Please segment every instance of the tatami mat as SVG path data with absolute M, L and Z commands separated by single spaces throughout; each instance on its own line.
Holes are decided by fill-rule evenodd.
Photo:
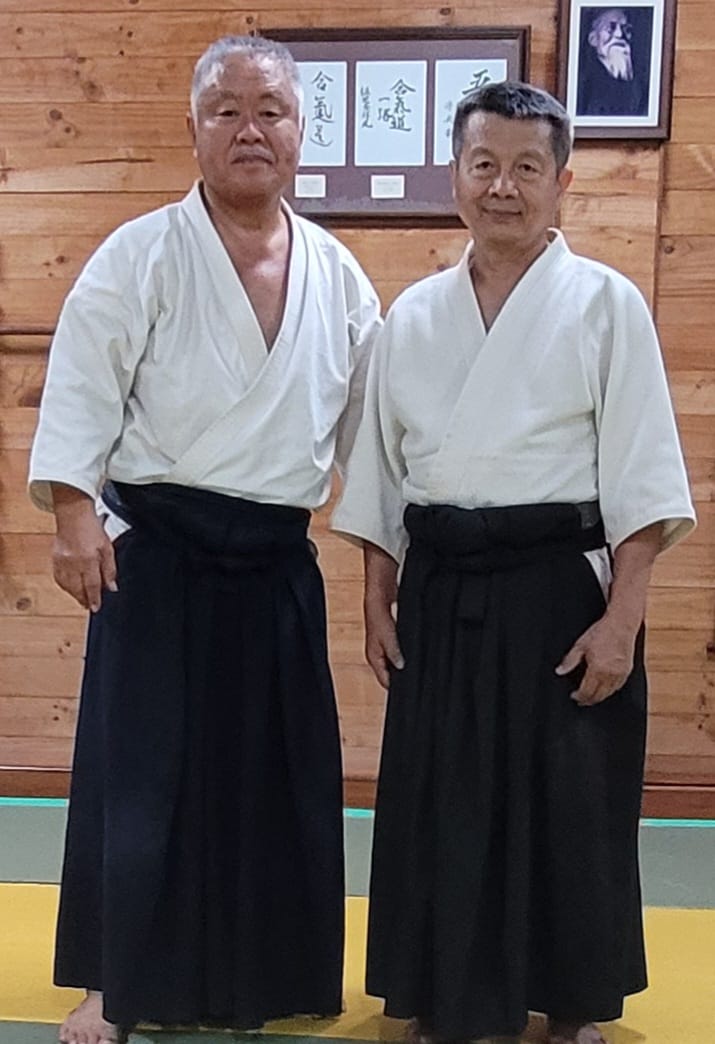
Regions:
M 710 1044 L 715 1038 L 715 1002 L 713 998 L 713 955 L 715 951 L 715 910 L 647 909 L 646 917 L 651 989 L 628 1001 L 624 1020 L 605 1029 L 610 1044 Z M 58 890 L 55 885 L 0 884 L 0 1044 L 31 1044 L 49 1039 L 41 1027 L 31 1024 L 58 1023 L 81 996 L 77 991 L 55 989 L 51 985 L 52 940 Z M 381 1017 L 379 1000 L 364 996 L 363 981 L 367 903 L 363 897 L 348 898 L 345 998 L 347 1010 L 338 1020 L 297 1019 L 273 1023 L 266 1030 L 267 1034 L 322 1038 L 325 1044 L 333 1038 L 368 1041 L 397 1039 L 403 1034 L 403 1023 Z M 184 1035 L 144 1033 L 136 1036 L 132 1041 L 160 1041 L 165 1044 L 197 1039 Z M 197 1038 L 204 1044 L 213 1038 L 226 1042 L 232 1035 L 207 1034 Z M 2 1022 L 8 1023 L 4 1037 Z

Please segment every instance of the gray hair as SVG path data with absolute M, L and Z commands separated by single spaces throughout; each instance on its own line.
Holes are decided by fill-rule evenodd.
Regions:
M 226 60 L 233 55 L 242 55 L 258 60 L 265 58 L 271 59 L 281 66 L 292 86 L 301 112 L 303 100 L 303 92 L 297 65 L 291 53 L 282 43 L 259 36 L 233 35 L 219 38 L 208 46 L 195 65 L 191 88 L 190 101 L 192 117 L 196 120 L 199 96 L 209 87 L 215 84 L 225 67 Z
M 489 83 L 472 91 L 461 99 L 456 108 L 452 134 L 452 148 L 454 159 L 459 162 L 464 142 L 464 128 L 471 115 L 476 112 L 493 113 L 508 119 L 544 120 L 550 124 L 552 148 L 558 173 L 564 169 L 570 156 L 573 142 L 573 132 L 571 120 L 565 108 L 548 92 L 525 83 L 514 81 Z

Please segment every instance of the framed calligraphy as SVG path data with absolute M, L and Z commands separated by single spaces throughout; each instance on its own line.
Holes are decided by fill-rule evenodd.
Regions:
M 451 129 L 456 103 L 471 89 L 491 81 L 528 78 L 529 28 L 457 28 L 445 29 L 339 30 L 270 30 L 268 35 L 287 44 L 298 64 L 304 95 L 305 132 L 300 165 L 290 202 L 297 212 L 308 216 L 347 219 L 442 217 L 454 215 L 448 166 L 451 155 Z

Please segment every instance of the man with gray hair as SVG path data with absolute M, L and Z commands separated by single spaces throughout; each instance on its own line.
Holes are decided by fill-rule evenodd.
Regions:
M 454 122 L 452 178 L 456 206 L 472 237 L 459 264 L 410 287 L 394 303 L 374 347 L 363 418 L 333 526 L 364 545 L 366 646 L 369 663 L 389 693 L 376 809 L 368 946 L 367 991 L 385 998 L 387 1015 L 409 1018 L 412 1041 L 518 1040 L 531 1010 L 547 1015 L 549 1044 L 606 1044 L 595 1023 L 620 1017 L 624 996 L 646 987 L 636 846 L 647 718 L 642 625 L 648 580 L 654 556 L 690 531 L 694 516 L 656 335 L 646 304 L 631 282 L 607 266 L 573 254 L 553 223 L 569 182 L 570 120 L 559 102 L 528 84 L 506 83 L 483 86 L 460 101 Z
M 188 121 L 202 178 L 183 200 L 119 227 L 90 259 L 65 303 L 54 339 L 30 469 L 33 502 L 56 515 L 54 578 L 91 614 L 74 764 L 57 938 L 55 982 L 88 991 L 59 1032 L 65 1044 L 105 1044 L 122 1039 L 136 1022 L 247 1028 L 297 1012 L 335 1016 L 341 1010 L 343 934 L 342 787 L 338 723 L 327 657 L 323 585 L 307 531 L 311 511 L 327 501 L 333 465 L 345 462 L 359 420 L 368 354 L 380 320 L 377 296 L 352 255 L 329 234 L 292 213 L 282 199 L 297 170 L 302 131 L 297 66 L 284 46 L 260 38 L 230 37 L 212 44 L 196 66 Z

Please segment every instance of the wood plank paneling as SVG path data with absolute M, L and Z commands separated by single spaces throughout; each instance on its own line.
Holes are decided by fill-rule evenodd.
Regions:
M 117 148 L 188 147 L 188 135 L 185 122 L 186 104 L 178 102 L 166 102 L 159 98 L 150 104 L 145 102 L 107 103 L 57 103 L 6 102 L 0 103 L 0 124 L 3 128 L 2 148 L 26 147 L 42 149 L 86 148 L 95 149 Z
M 0 234 L 18 236 L 61 236 L 87 235 L 87 230 L 91 229 L 97 243 L 122 223 L 181 198 L 178 192 L 129 192 L 86 194 L 82 192 L 68 193 L 46 193 L 32 194 L 32 206 L 22 206 L 26 199 L 23 195 L 11 194 L 0 195 Z
M 675 71 L 676 81 L 682 67 L 688 65 L 690 58 L 690 52 L 704 50 L 715 51 L 715 23 L 713 19 L 713 10 L 710 0 L 679 0 L 678 7 L 677 32 L 677 56 L 683 60 L 677 62 Z
M 55 618 L 71 616 L 85 618 L 85 611 L 68 595 L 55 584 L 50 574 L 49 557 L 48 553 L 45 563 L 46 572 L 39 574 L 22 574 L 16 575 L 3 572 L 0 576 L 0 617 L 9 617 L 17 615 Z
M 45 105 L 48 98 L 55 104 L 70 102 L 151 102 L 160 97 L 164 102 L 175 101 L 186 108 L 195 59 L 193 55 L 171 57 L 161 54 L 155 57 L 125 57 L 94 55 L 90 58 L 76 52 L 71 56 L 35 58 L 30 62 L 25 58 L 0 57 L 0 102 L 35 102 Z
M 46 769 L 54 771 L 65 769 L 71 764 L 73 741 L 71 737 L 40 736 L 0 736 L 0 767 Z
M 76 727 L 77 709 L 77 701 L 71 698 L 57 699 L 4 696 L 0 698 L 0 731 L 3 737 L 55 737 L 72 738 Z
M 662 220 L 662 233 L 667 236 L 715 236 L 715 209 L 713 202 L 712 193 L 691 189 L 689 190 L 666 190 Z M 712 133 L 715 135 L 715 126 Z
M 711 368 L 715 354 L 715 327 L 688 321 L 690 314 L 689 310 L 682 313 L 682 321 L 677 323 L 673 322 L 679 301 L 678 296 L 673 296 L 670 301 L 659 294 L 658 303 L 658 325 L 666 363 L 670 374 L 681 368 L 685 370 L 703 370 Z M 680 417 L 681 429 L 685 419 Z M 697 305 L 697 303 L 691 300 L 690 305 Z M 669 316 L 670 322 L 665 321 Z
M 676 98 L 673 103 L 673 129 L 671 137 L 671 141 L 678 144 L 708 144 L 712 142 L 715 129 L 715 115 L 710 97 L 687 98 Z
M 0 655 L 0 696 L 25 696 L 51 698 L 66 698 L 78 694 L 81 669 L 81 659 L 57 656 L 53 659 L 51 669 L 49 669 L 44 657 L 37 657 L 22 648 L 15 651 L 19 654 Z
M 246 14 L 238 11 L 210 11 L 203 13 L 186 10 L 165 9 L 160 17 L 138 10 L 115 13 L 94 12 L 91 18 L 68 18 L 64 13 L 32 12 L 0 14 L 0 57 L 28 59 L 62 56 L 122 57 L 131 58 L 146 55 L 197 56 L 212 38 L 224 35 L 249 32 L 253 24 L 248 22 Z M 101 92 L 94 95 L 94 100 L 101 101 Z
M 671 190 L 715 190 L 715 146 L 710 144 L 682 145 L 667 145 L 665 152 L 665 180 Z
M 45 141 L 38 141 L 37 145 L 0 146 L 0 193 L 52 192 L 57 193 L 161 192 L 183 194 L 193 182 L 198 173 L 188 141 L 176 147 L 71 146 L 60 148 L 45 145 Z M 92 235 L 90 250 L 96 246 L 96 237 Z
M 96 244 L 120 223 L 183 195 L 196 174 L 184 120 L 191 65 L 208 41 L 221 33 L 276 26 L 532 24 L 532 80 L 548 87 L 554 85 L 556 0 L 525 6 L 521 0 L 471 0 L 461 5 L 427 3 L 356 6 L 351 0 L 314 1 L 299 9 L 289 0 L 238 8 L 232 0 L 38 0 L 0 0 L 0 323 L 52 325 L 68 288 Z M 677 791 L 701 814 L 711 791 L 690 784 L 715 779 L 715 744 L 712 725 L 715 696 L 715 327 L 713 320 L 715 241 L 715 85 L 710 71 L 715 53 L 715 6 L 704 0 L 679 0 L 673 140 L 668 145 L 579 143 L 574 159 L 575 180 L 561 218 L 572 248 L 613 265 L 634 279 L 655 306 L 701 525 L 685 543 L 657 562 L 648 613 L 651 708 L 648 773 L 663 808 Z M 0 738 L 0 764 L 17 766 L 3 778 L 38 789 L 46 777 L 61 789 L 69 760 L 86 619 L 80 608 L 54 586 L 50 575 L 51 519 L 28 504 L 25 491 L 26 462 L 45 370 L 47 339 L 0 335 Z M 362 660 L 361 553 L 327 530 L 328 511 L 313 520 L 330 608 L 330 638 L 347 771 L 366 802 L 373 791 L 385 697 Z M 333 231 L 355 252 L 388 305 L 407 283 L 455 262 L 467 241 L 463 229 L 338 227 Z M 47 777 L 28 771 L 34 764 L 51 773 Z

